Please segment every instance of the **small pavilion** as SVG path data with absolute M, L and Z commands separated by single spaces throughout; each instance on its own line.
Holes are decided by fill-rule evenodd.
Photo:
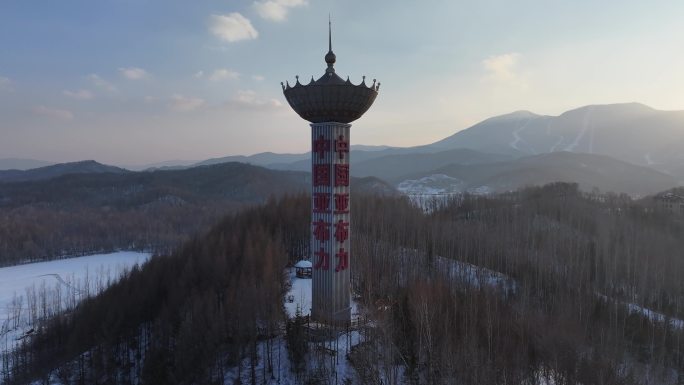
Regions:
M 294 265 L 295 269 L 296 275 L 299 278 L 311 278 L 312 276 L 312 264 L 310 261 L 306 260 L 301 260 Z

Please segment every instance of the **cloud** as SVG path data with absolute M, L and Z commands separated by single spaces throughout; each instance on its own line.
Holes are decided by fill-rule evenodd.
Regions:
M 229 69 L 218 69 L 213 72 L 209 78 L 209 80 L 214 81 L 232 80 L 236 80 L 240 77 L 240 73 L 237 72 Z
M 63 93 L 65 96 L 78 100 L 88 100 L 93 99 L 94 96 L 92 92 L 91 92 L 87 90 L 81 89 L 76 91 L 64 90 Z
M 38 106 L 33 108 L 33 112 L 34 114 L 48 117 L 61 120 L 71 120 L 75 117 L 72 112 L 67 110 L 47 107 L 45 106 Z
M 256 81 L 259 81 L 260 82 L 265 80 L 265 77 L 261 75 L 252 75 L 252 79 Z
M 203 77 L 204 76 L 204 72 L 201 70 L 197 72 L 193 75 L 194 78 L 199 79 Z
M 210 15 L 210 31 L 219 38 L 228 42 L 234 42 L 255 39 L 258 37 L 258 31 L 254 28 L 249 20 L 239 13 L 234 12 L 227 15 Z
M 230 104 L 237 105 L 244 107 L 261 108 L 280 108 L 283 104 L 279 100 L 275 99 L 264 99 L 259 97 L 255 91 L 251 90 L 240 90 L 232 100 Z
M 170 107 L 174 110 L 180 112 L 188 112 L 193 111 L 201 107 L 205 104 L 204 100 L 200 98 L 188 97 L 178 94 L 174 94 L 171 99 Z
M 485 80 L 494 82 L 523 87 L 527 87 L 527 82 L 518 71 L 518 64 L 522 55 L 518 53 L 508 53 L 500 55 L 492 56 L 482 61 L 482 63 L 486 72 Z
M 120 74 L 127 79 L 132 80 L 140 80 L 145 79 L 149 77 L 149 73 L 143 69 L 135 67 L 129 67 L 127 68 L 119 68 Z
M 111 83 L 96 74 L 91 74 L 87 76 L 87 77 L 90 82 L 96 86 L 107 91 L 112 92 L 116 91 L 116 87 Z
M 302 6 L 307 4 L 307 0 L 268 0 L 264 1 L 255 1 L 253 4 L 254 8 L 261 18 L 273 21 L 282 21 L 286 20 L 290 8 Z

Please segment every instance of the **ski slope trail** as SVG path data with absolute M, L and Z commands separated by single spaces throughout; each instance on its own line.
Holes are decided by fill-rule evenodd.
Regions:
M 582 128 L 578 135 L 575 138 L 572 143 L 565 148 L 565 151 L 574 152 L 575 148 L 579 145 L 580 142 L 584 137 L 591 126 L 593 131 L 593 126 L 594 125 L 590 125 L 590 117 L 594 106 L 590 106 L 585 113 Z M 593 133 L 592 135 L 591 144 L 590 142 L 589 147 L 590 154 L 593 150 Z

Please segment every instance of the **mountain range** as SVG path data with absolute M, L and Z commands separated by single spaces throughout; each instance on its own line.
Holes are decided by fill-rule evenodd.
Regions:
M 52 167 L 51 171 L 72 169 L 85 163 L 92 172 L 65 173 L 59 176 L 7 183 L 0 183 L 0 208 L 13 208 L 31 205 L 53 207 L 91 207 L 138 208 L 151 205 L 205 204 L 209 202 L 223 202 L 233 204 L 251 204 L 262 203 L 270 197 L 285 194 L 294 194 L 306 191 L 311 179 L 310 174 L 303 172 L 274 170 L 242 163 L 234 162 L 176 170 L 160 170 L 145 172 L 132 172 L 90 161 L 63 164 L 61 168 Z M 358 178 L 354 177 L 351 181 L 353 191 L 380 194 L 395 194 L 397 190 L 375 177 Z
M 454 163 L 427 172 L 423 171 L 388 180 L 397 184 L 400 191 L 410 195 L 447 194 L 466 192 L 481 194 L 496 192 L 513 191 L 523 187 L 543 185 L 554 182 L 576 182 L 583 191 L 597 189 L 604 192 L 608 191 L 638 196 L 650 195 L 670 188 L 677 183 L 672 176 L 647 167 L 635 165 L 602 155 L 562 152 L 544 154 L 517 158 L 509 161 L 473 164 L 469 165 Z
M 585 189 L 595 188 L 641 195 L 684 184 L 684 111 L 662 111 L 638 103 L 591 105 L 568 111 L 558 116 L 538 115 L 528 111 L 519 111 L 487 119 L 439 141 L 427 145 L 402 148 L 383 146 L 352 146 L 352 175 L 360 177 L 375 176 L 415 191 L 418 186 L 425 186 L 425 192 L 486 191 L 501 191 L 531 184 L 541 184 L 552 181 L 578 182 Z M 281 154 L 266 152 L 248 156 L 231 156 L 195 162 L 187 161 L 168 161 L 136 169 L 182 169 L 231 162 L 247 163 L 278 170 L 310 171 L 310 153 L 294 154 Z M 0 171 L 0 181 L 43 179 L 70 172 L 127 172 L 124 169 L 79 162 L 62 165 L 56 165 L 25 171 Z M 8 163 L 0 160 L 0 168 Z
M 534 155 L 553 152 L 564 151 L 605 155 L 621 160 L 639 165 L 645 165 L 664 170 L 675 165 L 684 165 L 684 111 L 662 111 L 638 103 L 593 105 L 568 111 L 558 116 L 542 116 L 524 110 L 488 119 L 453 135 L 430 145 L 430 147 L 446 149 L 462 147 L 487 152 L 517 155 Z

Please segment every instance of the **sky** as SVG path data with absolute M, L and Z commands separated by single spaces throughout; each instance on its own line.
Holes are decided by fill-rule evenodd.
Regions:
M 359 84 L 363 75 L 381 82 L 380 94 L 371 109 L 352 128 L 352 144 L 406 146 L 432 143 L 489 117 L 520 110 L 552 115 L 589 104 L 640 102 L 662 110 L 684 110 L 684 1 L 490 0 L 475 1 L 439 0 L 420 1 L 398 0 L 192 0 L 4 0 L 0 2 L 0 158 L 31 158 L 58 162 L 92 159 L 111 164 L 138 165 L 171 160 L 198 160 L 229 155 L 247 155 L 260 152 L 301 153 L 309 150 L 309 126 L 288 107 L 279 82 L 320 77 L 325 71 L 328 14 L 332 15 L 337 74 Z

